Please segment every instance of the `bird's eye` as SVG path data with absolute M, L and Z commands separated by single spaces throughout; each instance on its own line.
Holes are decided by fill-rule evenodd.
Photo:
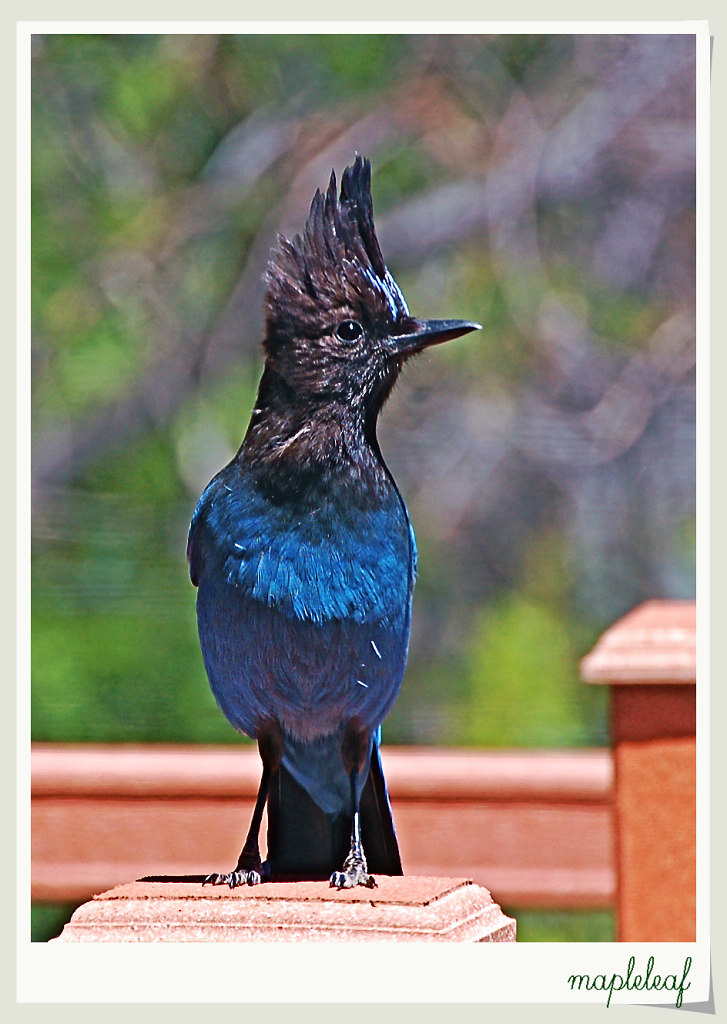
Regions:
M 337 338 L 342 341 L 347 342 L 353 342 L 362 336 L 363 332 L 363 328 L 358 322 L 351 320 L 344 320 L 336 326 L 335 333 Z

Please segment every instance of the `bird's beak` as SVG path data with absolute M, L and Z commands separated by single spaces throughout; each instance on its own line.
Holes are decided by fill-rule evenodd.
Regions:
M 406 334 L 391 336 L 390 342 L 397 356 L 407 356 L 415 353 L 426 347 L 445 342 L 481 328 L 480 324 L 471 321 L 450 319 L 451 320 L 435 320 L 415 321 L 416 329 Z

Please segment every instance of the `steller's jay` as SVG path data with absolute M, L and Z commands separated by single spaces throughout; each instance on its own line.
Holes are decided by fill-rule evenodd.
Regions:
M 198 588 L 197 611 L 201 649 L 214 697 L 234 728 L 257 739 L 263 772 L 249 832 L 234 871 L 206 877 L 213 884 L 255 884 L 268 877 L 328 878 L 336 888 L 377 884 L 368 870 L 394 875 L 403 873 L 379 753 L 380 725 L 399 693 L 406 661 L 416 560 L 415 542 L 406 507 L 380 452 L 376 434 L 377 417 L 407 359 L 420 350 L 479 328 L 478 324 L 460 320 L 414 319 L 384 262 L 374 229 L 370 163 L 359 156 L 343 173 L 339 198 L 333 172 L 325 195 L 316 192 L 302 238 L 279 238 L 266 270 L 264 369 L 250 423 L 239 451 L 203 491 L 191 523 L 187 548 L 191 579 Z M 258 839 L 265 802 L 268 806 L 268 858 L 262 864 Z

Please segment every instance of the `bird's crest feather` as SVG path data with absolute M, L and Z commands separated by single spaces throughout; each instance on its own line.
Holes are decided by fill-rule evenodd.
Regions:
M 357 156 L 353 164 L 343 171 L 339 196 L 333 170 L 325 193 L 316 190 L 303 233 L 290 240 L 280 235 L 271 255 L 265 275 L 266 348 L 268 352 L 275 348 L 277 339 L 301 333 L 308 323 L 312 332 L 322 317 L 350 307 L 367 309 L 374 315 L 394 320 L 409 313 L 399 289 L 386 267 L 375 231 L 371 190 L 371 165 L 367 159 Z

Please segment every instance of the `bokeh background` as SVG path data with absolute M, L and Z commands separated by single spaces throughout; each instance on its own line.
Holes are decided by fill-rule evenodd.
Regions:
M 577 662 L 610 622 L 645 598 L 695 595 L 695 43 L 693 35 L 67 35 L 35 36 L 32 57 L 33 736 L 37 741 L 239 742 L 211 698 L 198 648 L 194 603 L 185 563 L 186 528 L 200 491 L 240 445 L 260 375 L 261 274 L 276 234 L 301 230 L 313 192 L 361 152 L 371 158 L 378 233 L 387 262 L 417 316 L 475 318 L 485 329 L 428 353 L 410 364 L 381 418 L 380 444 L 409 506 L 421 553 L 409 664 L 400 699 L 385 725 L 385 743 L 565 748 L 609 743 L 604 688 L 579 684 Z M 520 938 L 610 938 L 607 914 L 557 920 L 520 919 Z

